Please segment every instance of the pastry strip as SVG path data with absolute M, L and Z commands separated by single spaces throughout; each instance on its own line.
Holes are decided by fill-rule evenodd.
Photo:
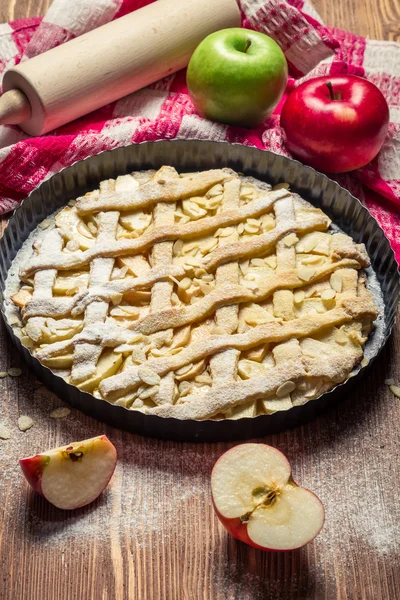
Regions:
M 212 357 L 210 361 L 210 366 L 213 383 L 213 387 L 224 381 L 227 383 L 235 381 L 237 376 L 237 365 L 240 352 L 234 349 L 229 349 Z M 227 334 L 232 334 L 236 331 L 238 322 L 238 304 L 232 304 L 227 306 L 223 306 L 216 310 L 215 317 L 217 328 Z M 237 262 L 232 262 L 220 266 L 217 270 L 215 276 L 217 290 L 220 286 L 233 285 L 239 284 L 239 268 Z M 240 180 L 235 179 L 225 183 L 222 210 L 233 210 L 239 207 Z M 219 246 L 232 242 L 236 242 L 239 236 L 236 229 L 229 237 L 220 237 Z
M 90 195 L 78 198 L 76 205 L 79 214 L 84 215 L 113 210 L 124 211 L 146 208 L 160 202 L 171 202 L 206 193 L 211 187 L 223 181 L 231 179 L 235 174 L 227 169 L 212 170 L 195 174 L 189 177 L 183 177 L 176 180 L 167 179 L 165 171 L 169 167 L 162 167 L 149 182 L 145 183 L 131 192 L 109 193 L 100 194 L 96 199 Z
M 326 313 L 311 315 L 280 324 L 274 322 L 255 327 L 244 334 L 213 336 L 190 345 L 185 348 L 177 355 L 147 362 L 146 366 L 155 371 L 161 376 L 172 370 L 177 370 L 187 364 L 196 362 L 205 357 L 230 348 L 235 348 L 239 350 L 245 350 L 266 343 L 279 343 L 294 337 L 299 338 L 313 335 L 326 327 L 343 324 L 365 315 L 376 314 L 376 309 L 372 302 L 354 299 L 349 308 L 349 312 L 346 312 L 346 306 L 336 308 Z M 100 385 L 100 390 L 103 396 L 107 398 L 129 392 L 140 382 L 135 368 L 126 372 L 115 375 L 103 381 Z
M 53 268 L 64 270 L 74 269 L 89 264 L 95 257 L 107 257 L 128 256 L 145 252 L 157 243 L 167 241 L 191 239 L 197 236 L 205 236 L 214 232 L 220 228 L 235 225 L 251 217 L 257 217 L 269 210 L 277 200 L 290 194 L 285 190 L 279 190 L 272 192 L 267 192 L 252 202 L 236 210 L 224 212 L 212 217 L 204 218 L 194 222 L 183 224 L 175 224 L 168 226 L 156 227 L 144 233 L 138 238 L 131 240 L 122 239 L 108 243 L 106 247 L 96 244 L 86 251 L 72 255 L 56 255 L 33 257 L 21 270 L 20 274 L 22 278 L 26 278 L 37 270 Z
M 36 272 L 34 278 L 34 288 L 32 296 L 32 300 L 40 306 L 45 305 L 52 297 L 52 290 L 57 274 L 57 270 L 53 269 L 49 270 Z M 63 239 L 58 231 L 54 229 L 44 238 L 38 250 L 38 255 L 48 255 L 54 252 L 60 252 L 63 246 Z M 31 339 L 37 342 L 43 337 L 43 328 L 46 322 L 46 317 L 52 316 L 46 313 L 29 320 L 26 325 L 26 333 Z
M 272 394 L 289 379 L 297 379 L 305 375 L 305 369 L 302 362 L 297 361 L 288 361 L 271 370 L 267 377 L 259 377 L 216 386 L 199 400 L 196 396 L 188 396 L 185 402 L 174 405 L 166 405 L 149 409 L 146 413 L 165 417 L 171 417 L 181 419 L 204 419 L 226 411 L 231 408 L 249 401 L 256 401 Z
M 26 302 L 24 316 L 27 318 L 40 315 L 52 317 L 61 317 L 66 316 L 70 313 L 74 316 L 81 314 L 91 302 L 98 300 L 109 302 L 118 294 L 124 294 L 125 292 L 152 288 L 155 283 L 172 278 L 180 278 L 185 276 L 187 270 L 183 267 L 178 265 L 169 265 L 165 267 L 149 268 L 148 272 L 144 275 L 136 277 L 126 277 L 122 279 L 109 281 L 100 286 L 93 287 L 80 292 L 72 297 L 54 297 L 39 301 L 34 299 Z
M 173 289 L 173 285 L 172 281 L 160 281 L 155 283 L 152 289 L 150 314 L 156 314 L 160 311 L 171 307 L 171 296 Z M 154 245 L 152 252 L 152 262 L 153 268 L 168 268 L 172 262 L 173 242 L 165 241 Z M 174 214 L 176 207 L 175 203 L 159 202 L 154 209 L 153 215 L 155 227 L 173 226 L 175 218 Z M 172 403 L 174 392 L 174 380 L 173 373 L 168 373 L 165 377 L 161 378 L 158 391 L 152 399 L 157 404 Z M 176 179 L 178 179 L 178 173 L 174 170 L 166 180 L 167 185 L 176 185 Z M 167 336 L 173 337 L 173 329 L 164 331 Z
M 348 261 L 344 260 L 339 263 L 334 263 L 316 272 L 314 276 L 306 282 L 300 279 L 295 271 L 281 273 L 281 278 L 272 276 L 261 284 L 258 290 L 250 290 L 242 286 L 229 284 L 216 288 L 193 305 L 165 310 L 155 314 L 150 314 L 137 321 L 132 325 L 133 329 L 147 335 L 163 329 L 176 328 L 191 323 L 198 322 L 209 316 L 222 306 L 246 302 L 258 302 L 264 300 L 277 289 L 292 288 L 298 288 L 324 277 L 336 269 L 348 265 Z M 350 260 L 350 264 L 356 268 L 359 268 L 358 262 Z
M 97 344 L 84 343 L 75 344 L 74 349 L 73 361 L 70 379 L 71 383 L 79 383 L 91 377 L 96 371 L 96 365 L 103 349 L 101 345 Z M 104 284 L 109 281 L 114 265 L 114 258 L 96 258 L 91 265 L 89 285 L 89 291 L 91 287 L 95 288 Z M 98 243 L 106 245 L 111 240 L 115 239 L 119 216 L 119 212 L 100 213 L 98 218 L 99 224 L 99 232 L 97 238 Z M 108 310 L 108 302 L 100 300 L 87 305 L 84 321 L 84 327 L 100 322 L 104 322 L 106 318 Z

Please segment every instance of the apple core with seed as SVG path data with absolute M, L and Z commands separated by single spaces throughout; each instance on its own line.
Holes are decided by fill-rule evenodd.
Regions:
M 320 500 L 312 492 L 297 485 L 291 477 L 291 468 L 287 459 L 279 450 L 264 444 L 255 444 L 250 443 L 237 446 L 223 454 L 214 466 L 211 477 L 211 483 L 213 503 L 218 517 L 227 530 L 236 538 L 259 549 L 281 551 L 293 550 L 301 547 L 311 541 L 320 531 L 324 522 L 324 509 Z

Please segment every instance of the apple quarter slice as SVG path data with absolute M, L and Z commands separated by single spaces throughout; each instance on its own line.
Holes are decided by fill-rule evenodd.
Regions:
M 117 458 L 116 449 L 106 436 L 102 435 L 97 437 L 77 442 L 33 456 L 25 458 L 19 461 L 22 470 L 30 486 L 58 508 L 69 510 L 84 506 L 95 500 L 106 487 L 115 469 Z
M 320 500 L 310 491 L 300 487 L 292 480 L 290 464 L 287 459 L 279 450 L 264 444 L 247 443 L 237 446 L 223 454 L 216 463 L 212 472 L 211 483 L 213 503 L 220 521 L 233 536 L 257 548 L 268 550 L 285 551 L 299 548 L 312 540 L 320 531 L 324 522 L 324 509 Z

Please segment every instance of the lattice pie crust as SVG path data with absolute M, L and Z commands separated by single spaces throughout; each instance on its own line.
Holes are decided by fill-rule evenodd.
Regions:
M 345 235 L 328 230 L 331 221 L 323 212 L 289 191 L 286 184 L 271 186 L 227 169 L 179 175 L 174 168 L 164 166 L 158 171 L 139 172 L 102 182 L 99 189 L 71 202 L 51 221 L 42 222 L 41 229 L 48 228 L 41 240 L 34 243 L 32 257 L 20 268 L 21 288 L 11 299 L 21 309 L 23 342 L 43 364 L 60 373 L 70 383 L 112 403 L 153 414 L 182 419 L 239 418 L 282 410 L 305 403 L 345 380 L 363 356 L 363 346 L 378 313 L 362 271 L 370 262 L 364 248 Z

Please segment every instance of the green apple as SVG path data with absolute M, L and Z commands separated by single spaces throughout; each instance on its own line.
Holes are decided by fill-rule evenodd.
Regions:
M 190 95 L 198 113 L 208 119 L 228 124 L 249 127 L 257 126 L 267 118 L 278 104 L 286 88 L 288 72 L 285 56 L 276 42 L 265 34 L 241 28 L 231 28 L 216 32 L 206 37 L 194 51 L 187 69 L 187 84 Z

